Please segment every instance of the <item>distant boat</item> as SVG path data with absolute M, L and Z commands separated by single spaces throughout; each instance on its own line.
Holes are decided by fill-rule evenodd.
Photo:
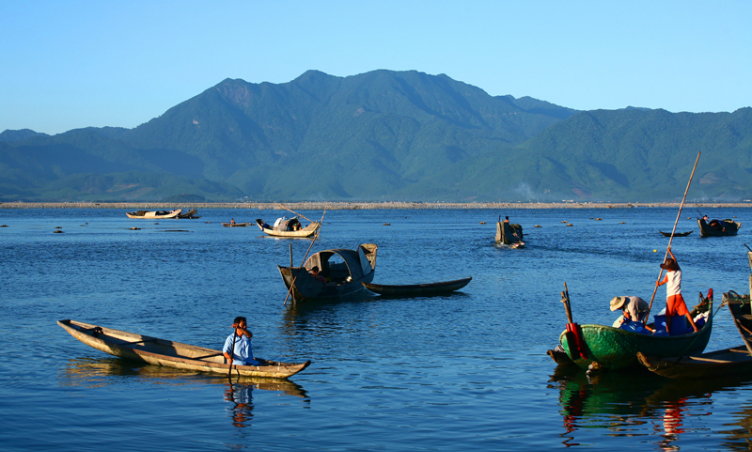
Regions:
M 125 213 L 129 218 L 136 219 L 168 219 L 177 218 L 182 211 L 182 209 L 175 209 L 177 210 L 166 211 L 168 210 L 154 211 L 149 211 L 141 210 L 132 212 Z
M 57 323 L 74 337 L 85 344 L 104 352 L 118 357 L 140 361 L 159 366 L 190 370 L 217 373 L 228 375 L 229 365 L 220 350 L 210 349 L 123 331 L 72 320 L 62 320 Z M 287 378 L 303 370 L 310 365 L 310 360 L 299 364 L 276 362 L 255 357 L 260 366 L 240 365 L 233 365 L 232 375 L 239 375 L 272 378 Z
M 304 228 L 297 217 L 289 219 L 283 219 L 275 223 L 275 226 L 270 226 L 261 219 L 257 219 L 256 223 L 261 230 L 262 231 L 269 236 L 287 238 L 305 238 L 314 235 L 321 226 L 320 222 L 312 222 Z
M 691 234 L 694 231 L 687 231 L 689 232 L 675 233 L 672 235 L 675 237 L 685 237 Z M 659 233 L 666 237 L 671 237 L 672 234 L 669 232 L 670 233 L 664 232 L 659 230 Z
M 700 229 L 701 237 L 720 236 L 736 236 L 741 224 L 740 222 L 735 222 L 731 219 L 719 220 L 711 220 L 710 222 L 706 222 L 702 217 L 698 221 Z
M 251 223 L 222 223 L 223 226 L 228 227 L 245 227 L 249 225 Z
M 192 209 L 188 211 L 189 212 L 179 214 L 178 217 L 180 219 L 197 219 L 202 217 L 200 216 L 194 215 L 197 213 L 197 209 Z
M 522 226 L 518 224 L 511 224 L 507 222 L 498 221 L 497 224 L 497 229 L 495 239 L 496 243 L 499 244 L 509 245 L 515 248 L 519 248 L 524 246 L 523 237 L 524 239 Z
M 424 284 L 404 285 L 385 285 L 362 282 L 364 287 L 373 292 L 386 297 L 428 296 L 447 294 L 464 287 L 472 280 L 472 277 L 462 279 L 458 280 Z
M 293 296 L 296 301 L 305 300 L 330 299 L 356 294 L 365 290 L 361 282 L 370 283 L 374 278 L 378 245 L 365 243 L 358 246 L 357 250 L 341 249 L 335 249 L 325 250 L 314 254 L 308 258 L 303 267 L 292 267 L 278 266 L 279 271 L 288 290 L 293 286 L 292 291 Z M 309 271 L 315 266 L 319 268 L 319 275 L 324 278 L 323 282 L 315 278 Z

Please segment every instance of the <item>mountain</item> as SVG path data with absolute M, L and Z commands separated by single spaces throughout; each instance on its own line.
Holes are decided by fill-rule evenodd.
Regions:
M 0 137 L 0 168 L 0 201 L 25 200 L 153 201 L 190 198 L 211 201 L 254 200 L 351 200 L 480 201 L 553 200 L 668 201 L 680 198 L 698 151 L 704 151 L 691 195 L 704 199 L 734 200 L 752 198 L 752 184 L 748 180 L 752 142 L 752 110 L 745 108 L 732 113 L 679 113 L 630 107 L 620 110 L 578 111 L 528 97 L 492 96 L 478 88 L 441 75 L 380 70 L 348 77 L 337 77 L 310 70 L 287 84 L 255 83 L 228 79 L 133 129 L 107 127 L 79 129 L 53 136 L 26 131 L 5 131 Z

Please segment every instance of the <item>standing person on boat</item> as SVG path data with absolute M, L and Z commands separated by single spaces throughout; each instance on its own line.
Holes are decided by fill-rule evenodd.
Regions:
M 247 322 L 245 317 L 239 316 L 236 317 L 232 326 L 234 333 L 228 336 L 222 349 L 223 354 L 230 366 L 235 365 L 252 365 L 257 366 L 261 364 L 253 358 L 251 339 L 253 335 L 247 327 Z M 232 349 L 232 355 L 229 353 Z
M 671 321 L 673 316 L 685 316 L 696 333 L 698 330 L 686 306 L 686 304 L 681 294 L 681 286 L 682 272 L 674 255 L 669 246 L 668 251 L 671 257 L 667 257 L 664 262 L 659 266 L 666 271 L 666 276 L 659 282 L 655 282 L 658 287 L 667 283 L 666 331 L 670 334 Z
M 618 296 L 611 299 L 610 306 L 611 311 L 615 311 L 619 309 L 623 310 L 623 316 L 624 320 L 634 322 L 644 322 L 644 320 L 649 311 L 649 304 L 642 298 L 634 296 Z M 645 328 L 652 332 L 652 330 L 645 325 Z

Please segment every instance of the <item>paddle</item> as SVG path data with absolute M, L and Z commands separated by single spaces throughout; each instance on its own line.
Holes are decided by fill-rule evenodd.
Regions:
M 668 256 L 671 245 L 686 198 L 690 186 L 698 164 L 701 153 L 699 151 L 696 160 L 686 188 L 683 197 L 671 235 L 664 258 L 664 263 Z M 661 268 L 651 299 L 647 312 L 643 320 L 643 324 L 646 325 L 651 311 L 653 302 L 658 288 L 658 284 L 661 280 L 663 268 Z
M 306 252 L 299 268 L 303 266 L 306 260 L 312 246 L 317 239 L 320 233 L 323 226 L 323 219 L 326 213 L 327 209 L 327 205 L 326 205 L 320 221 L 321 227 L 317 230 L 313 240 L 311 242 Z M 299 274 L 295 276 L 295 277 L 291 283 L 283 305 L 286 306 L 286 303 L 294 287 L 295 282 Z M 295 304 L 295 299 L 293 294 L 293 301 Z
M 228 378 L 231 379 L 231 373 L 234 360 L 234 349 L 236 337 L 237 336 L 236 329 L 235 325 L 233 325 L 233 337 L 232 346 L 230 352 L 230 361 L 229 365 Z

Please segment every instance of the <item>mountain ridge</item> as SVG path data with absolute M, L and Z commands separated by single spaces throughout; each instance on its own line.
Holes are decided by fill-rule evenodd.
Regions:
M 725 200 L 752 198 L 752 185 L 746 176 L 752 171 L 752 111 L 749 107 L 730 113 L 671 113 L 665 110 L 630 107 L 618 110 L 578 111 L 529 97 L 491 96 L 480 88 L 452 79 L 445 74 L 431 75 L 416 71 L 378 70 L 343 78 L 310 69 L 286 84 L 254 83 L 228 78 L 133 129 L 114 127 L 77 129 L 51 136 L 27 130 L 0 133 L 0 202 L 20 199 L 33 201 L 124 200 L 157 201 L 176 195 L 214 201 L 252 200 L 455 201 L 558 201 L 563 199 L 621 201 L 669 201 L 677 198 L 676 184 L 685 183 L 697 152 L 704 152 L 694 196 Z

